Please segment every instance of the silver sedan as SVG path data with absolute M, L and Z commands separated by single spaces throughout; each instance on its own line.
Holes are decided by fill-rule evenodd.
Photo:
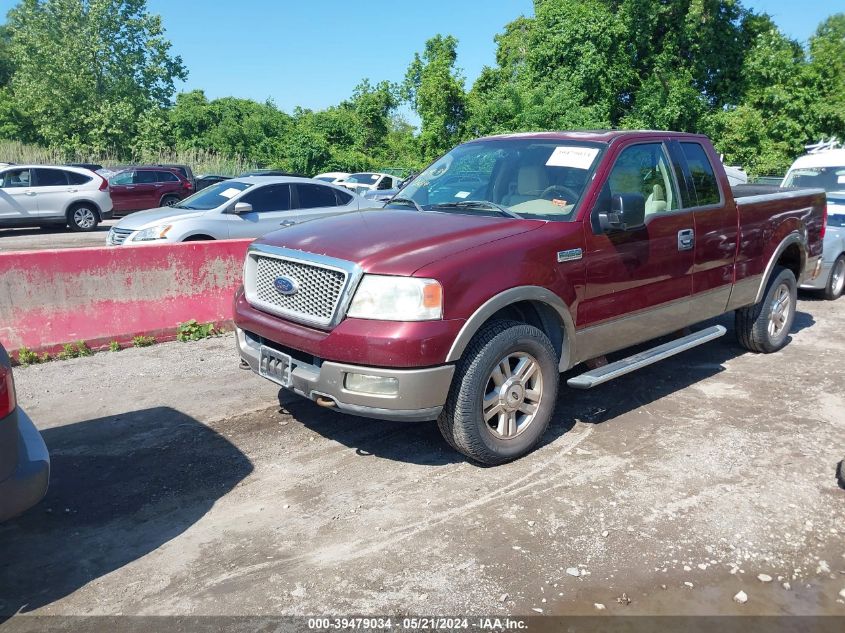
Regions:
M 340 187 L 306 178 L 257 176 L 232 179 L 212 185 L 172 206 L 133 213 L 123 218 L 109 231 L 107 245 L 132 245 L 173 242 L 244 238 L 256 238 L 284 227 L 317 218 L 358 211 L 363 199 Z

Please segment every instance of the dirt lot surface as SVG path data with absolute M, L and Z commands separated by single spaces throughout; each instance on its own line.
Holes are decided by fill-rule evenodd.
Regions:
M 845 452 L 845 304 L 803 300 L 789 347 L 771 357 L 742 352 L 732 335 L 586 393 L 562 388 L 556 416 L 543 446 L 527 458 L 493 469 L 471 464 L 446 446 L 433 423 L 399 424 L 345 417 L 276 390 L 271 384 L 237 368 L 232 336 L 191 344 L 174 343 L 17 370 L 20 401 L 40 427 L 53 457 L 53 480 L 47 498 L 29 513 L 0 527 L 0 613 L 233 615 L 240 614 L 596 614 L 602 604 L 604 614 L 845 614 L 845 491 L 836 486 L 835 469 Z M 740 590 L 748 597 L 743 605 L 733 600 Z
M 120 220 L 114 219 L 102 222 L 94 231 L 83 233 L 72 232 L 67 227 L 23 228 L 0 228 L 0 253 L 14 251 L 60 249 L 71 248 L 105 246 L 106 239 L 109 229 Z

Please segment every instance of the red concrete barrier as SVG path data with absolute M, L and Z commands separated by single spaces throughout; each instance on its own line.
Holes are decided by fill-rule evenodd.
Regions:
M 202 322 L 230 323 L 233 293 L 240 283 L 246 249 L 251 240 L 230 240 L 163 245 L 85 248 L 61 250 L 0 253 L 0 340 L 10 352 L 24 346 L 37 351 L 53 351 L 64 343 L 83 340 L 95 348 L 112 340 L 127 342 L 137 335 L 172 337 L 178 324 L 193 319 Z

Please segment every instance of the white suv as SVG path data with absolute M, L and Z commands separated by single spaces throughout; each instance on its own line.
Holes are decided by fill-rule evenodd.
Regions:
M 0 168 L 0 228 L 22 226 L 41 226 L 53 224 L 65 225 L 74 231 L 91 231 L 103 220 L 112 217 L 112 203 L 107 180 L 91 171 L 81 168 L 32 165 L 15 165 Z

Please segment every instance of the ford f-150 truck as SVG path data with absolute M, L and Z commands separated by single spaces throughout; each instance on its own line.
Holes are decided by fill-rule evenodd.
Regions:
M 433 163 L 381 210 L 358 212 L 298 225 L 267 235 L 250 245 L 244 267 L 244 283 L 233 301 L 240 356 L 256 373 L 324 406 L 347 413 L 390 420 L 434 420 L 451 446 L 480 463 L 499 464 L 526 454 L 539 442 L 554 412 L 560 373 L 585 363 L 583 373 L 568 378 L 569 387 L 589 388 L 725 334 L 725 328 L 714 324 L 605 365 L 603 356 L 676 332 L 731 311 L 740 344 L 754 352 L 775 352 L 786 344 L 795 314 L 797 285 L 818 273 L 825 223 L 825 192 L 754 186 L 730 187 L 718 155 L 705 136 L 668 132 L 599 131 L 502 135 L 463 143 Z M 447 180 L 467 187 L 439 186 Z

